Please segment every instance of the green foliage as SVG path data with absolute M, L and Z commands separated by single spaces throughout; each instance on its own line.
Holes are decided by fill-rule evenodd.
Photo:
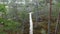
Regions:
M 57 5 L 58 9 L 60 7 L 60 3 L 57 3 L 56 7 Z
M 4 4 L 0 4 L 0 12 L 5 12 L 6 10 L 5 5 Z
M 11 20 L 8 20 L 0 18 L 0 24 L 4 25 L 2 26 L 4 27 L 0 28 L 1 31 L 2 29 L 5 30 L 16 30 L 21 24 L 22 23 L 15 22 Z
M 0 34 L 8 34 L 5 32 L 0 32 Z
M 28 17 L 28 12 L 24 10 L 20 12 L 20 18 L 25 19 L 29 18 Z

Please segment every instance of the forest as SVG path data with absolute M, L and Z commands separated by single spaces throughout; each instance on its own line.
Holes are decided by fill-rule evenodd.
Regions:
M 60 0 L 0 0 L 0 34 L 60 34 Z M 32 28 L 30 33 L 30 21 L 29 21 L 30 20 L 29 17 L 31 16 L 32 19 L 32 22 L 31 23 L 33 24 L 31 25 Z M 31 12 L 33 13 L 30 15 Z M 31 32 L 33 32 L 31 33 Z M 30 15 L 30 16 L 29 16 Z

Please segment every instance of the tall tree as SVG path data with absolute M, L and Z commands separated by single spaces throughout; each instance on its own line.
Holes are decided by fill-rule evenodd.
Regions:
M 50 0 L 50 8 L 49 15 L 48 26 L 48 34 L 50 34 L 50 30 L 51 18 L 52 6 L 52 0 Z

